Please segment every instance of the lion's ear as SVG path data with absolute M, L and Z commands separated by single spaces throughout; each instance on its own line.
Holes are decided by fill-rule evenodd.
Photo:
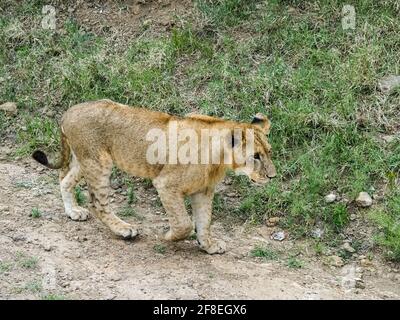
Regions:
M 264 115 L 261 113 L 257 113 L 254 117 L 251 123 L 252 124 L 260 126 L 265 133 L 268 134 L 270 129 L 270 122 L 268 118 Z

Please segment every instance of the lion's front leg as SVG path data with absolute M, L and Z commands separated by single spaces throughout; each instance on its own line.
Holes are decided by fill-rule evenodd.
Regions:
M 209 254 L 224 253 L 226 248 L 226 244 L 223 241 L 217 240 L 211 238 L 210 231 L 212 211 L 212 204 L 214 193 L 199 192 L 191 196 L 191 202 L 193 211 L 193 215 L 195 222 L 197 237 L 200 247 Z
M 164 177 L 153 180 L 153 184 L 156 188 L 159 195 L 164 208 L 169 218 L 170 229 L 164 236 L 165 240 L 172 241 L 177 241 L 185 239 L 191 234 L 193 227 L 192 221 L 185 208 L 184 201 L 184 196 L 177 187 L 166 178 L 162 178 Z

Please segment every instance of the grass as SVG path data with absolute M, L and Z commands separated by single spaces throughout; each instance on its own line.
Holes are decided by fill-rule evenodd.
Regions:
M 7 261 L 0 261 L 0 274 L 7 272 L 12 270 L 13 264 L 11 262 Z
M 166 246 L 161 244 L 156 244 L 153 246 L 153 250 L 157 253 L 161 254 L 165 254 L 166 252 Z
M 75 199 L 76 199 L 78 205 L 81 206 L 85 205 L 87 202 L 87 198 L 83 192 L 82 188 L 80 186 L 76 186 L 74 190 Z
M 251 250 L 250 255 L 250 256 L 264 259 L 265 260 L 275 260 L 278 258 L 278 254 L 277 252 L 273 250 L 260 245 L 257 246 Z
M 297 269 L 303 268 L 304 266 L 304 262 L 294 256 L 290 256 L 287 261 L 286 265 L 290 268 Z
M 38 218 L 42 216 L 42 215 L 41 211 L 37 208 L 33 208 L 31 211 L 31 215 L 29 215 L 33 218 Z
M 279 176 L 263 188 L 253 188 L 245 178 L 234 178 L 234 185 L 240 195 L 239 204 L 225 201 L 222 193 L 214 202 L 214 208 L 223 216 L 260 223 L 268 216 L 282 215 L 282 225 L 295 237 L 306 237 L 317 223 L 323 223 L 327 241 L 332 242 L 349 224 L 349 205 L 341 202 L 327 205 L 322 198 L 332 191 L 353 200 L 360 191 L 379 190 L 390 187 L 378 210 L 373 207 L 367 215 L 382 229 L 375 239 L 387 251 L 390 258 L 400 260 L 399 249 L 400 234 L 397 228 L 399 195 L 400 145 L 396 140 L 390 143 L 383 142 L 378 136 L 399 134 L 399 90 L 384 98 L 377 88 L 378 79 L 391 74 L 400 74 L 399 46 L 395 40 L 400 36 L 400 10 L 394 1 L 364 1 L 354 4 L 356 12 L 356 29 L 344 31 L 341 26 L 341 10 L 346 1 L 337 0 L 315 1 L 197 0 L 192 13 L 180 18 L 180 23 L 169 32 L 158 34 L 145 31 L 139 36 L 127 40 L 122 51 L 112 37 L 85 31 L 83 22 L 76 20 L 58 21 L 63 33 L 40 29 L 41 0 L 20 4 L 12 0 L 0 3 L 0 41 L 4 44 L 0 49 L 0 102 L 15 101 L 19 109 L 18 121 L 0 115 L 0 135 L 10 135 L 9 128 L 15 128 L 18 156 L 26 156 L 37 147 L 51 151 L 58 149 L 59 134 L 57 124 L 60 115 L 70 106 L 79 102 L 105 98 L 132 105 L 141 105 L 152 109 L 181 115 L 193 111 L 234 120 L 247 121 L 257 112 L 265 112 L 272 121 L 270 139 Z M 44 109 L 56 111 L 56 117 L 42 116 Z M 128 190 L 128 202 L 135 202 L 133 190 Z
M 19 266 L 25 269 L 35 269 L 37 266 L 39 261 L 37 257 L 30 256 L 26 256 L 24 253 L 20 252 L 17 254 L 17 258 L 18 264 Z
M 24 289 L 29 291 L 33 293 L 37 293 L 42 291 L 43 289 L 42 284 L 40 280 L 33 280 L 25 284 Z

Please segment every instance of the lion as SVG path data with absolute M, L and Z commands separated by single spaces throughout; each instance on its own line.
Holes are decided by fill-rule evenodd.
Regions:
M 56 162 L 49 161 L 45 153 L 39 150 L 35 151 L 32 155 L 35 160 L 50 169 L 60 169 L 59 174 L 60 189 L 66 215 L 73 220 L 87 220 L 89 213 L 96 216 L 116 235 L 126 239 L 135 238 L 138 234 L 137 228 L 122 220 L 111 212 L 109 205 L 110 176 L 114 165 L 123 171 L 133 176 L 151 179 L 169 219 L 169 230 L 163 235 L 166 240 L 177 241 L 187 238 L 192 232 L 194 226 L 200 248 L 209 254 L 222 253 L 226 251 L 226 243 L 211 237 L 210 230 L 213 198 L 216 185 L 223 179 L 228 170 L 247 175 L 256 184 L 263 185 L 276 175 L 276 170 L 271 158 L 271 147 L 267 139 L 270 128 L 270 122 L 266 116 L 258 113 L 250 123 L 240 123 L 198 114 L 191 114 L 181 117 L 142 108 L 135 108 L 106 99 L 78 104 L 65 111 L 61 121 L 61 155 Z M 252 162 L 238 162 L 234 156 L 231 162 L 222 161 L 218 163 L 152 163 L 148 161 L 148 149 L 152 143 L 145 138 L 148 131 L 155 129 L 166 131 L 172 122 L 176 123 L 179 130 L 190 129 L 200 134 L 202 129 L 221 130 L 229 130 L 224 140 L 233 150 L 239 146 L 245 147 L 247 139 L 243 133 L 238 139 L 232 133 L 234 129 L 252 129 L 254 140 L 254 150 L 250 157 Z M 78 206 L 74 196 L 74 188 L 82 177 L 86 180 L 89 192 L 89 210 Z M 189 196 L 191 201 L 193 223 L 185 208 L 184 196 Z M 210 150 L 217 158 L 222 157 L 223 149 Z

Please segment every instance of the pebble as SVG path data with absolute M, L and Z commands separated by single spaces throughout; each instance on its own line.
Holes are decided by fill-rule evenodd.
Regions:
M 0 106 L 0 110 L 5 112 L 8 115 L 14 116 L 16 115 L 18 111 L 16 103 L 12 102 L 7 102 L 1 105 Z
M 331 193 L 327 195 L 326 194 L 325 199 L 324 197 L 326 203 L 332 203 L 336 200 L 337 196 L 335 194 Z
M 116 282 L 121 280 L 123 278 L 118 274 L 112 274 L 109 279 L 112 281 Z
M 342 267 L 344 264 L 344 262 L 342 258 L 338 256 L 334 255 L 328 257 L 329 261 L 328 259 L 330 265 L 337 267 Z
M 344 250 L 350 253 L 354 253 L 356 250 L 352 247 L 351 246 L 347 241 L 342 247 Z
M 369 267 L 373 266 L 373 264 L 371 260 L 365 258 L 361 258 L 360 261 L 360 265 L 363 267 Z M 360 257 L 362 257 L 361 255 Z
M 355 281 L 355 288 L 361 289 L 365 289 L 365 285 L 364 281 L 360 278 L 356 278 Z
M 378 84 L 379 89 L 384 93 L 390 94 L 388 93 L 390 93 L 396 88 L 400 86 L 400 76 L 394 75 L 390 75 L 381 79 Z
M 284 231 L 277 231 L 279 232 L 275 232 L 271 235 L 271 239 L 274 240 L 279 241 L 283 241 L 286 237 L 286 235 Z
M 366 192 L 360 192 L 356 200 L 357 205 L 361 206 L 362 207 L 370 207 L 372 204 L 372 199 L 370 195 Z
M 315 229 L 311 231 L 311 236 L 314 238 L 319 239 L 323 236 L 324 232 L 322 229 L 318 228 Z
M 280 219 L 280 217 L 272 217 L 268 219 L 267 218 L 266 225 L 269 227 L 273 227 L 279 223 Z

